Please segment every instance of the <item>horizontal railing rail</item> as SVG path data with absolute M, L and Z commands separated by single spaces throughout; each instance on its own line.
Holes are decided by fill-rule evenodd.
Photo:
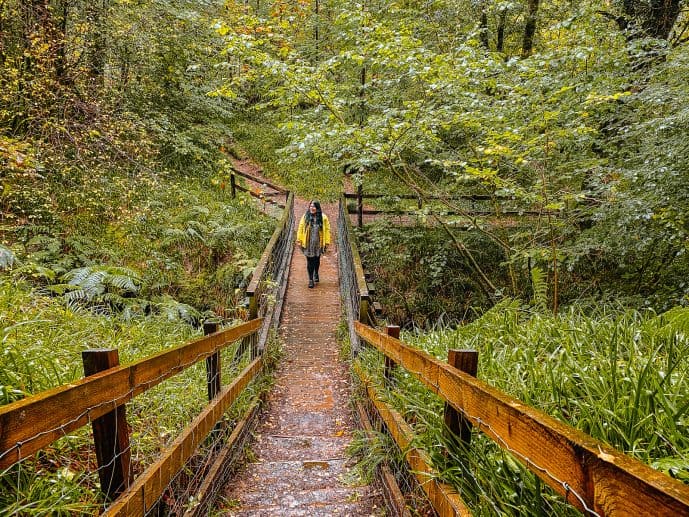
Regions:
M 102 416 L 163 381 L 181 372 L 198 362 L 211 356 L 226 346 L 255 333 L 260 327 L 262 320 L 256 319 L 167 350 L 128 365 L 118 366 L 66 385 L 60 386 L 0 407 L 0 469 L 4 469 L 24 459 L 69 433 Z
M 339 205 L 338 232 L 337 236 L 338 242 L 338 257 L 340 276 L 340 289 L 346 312 L 350 334 L 350 341 L 353 355 L 358 354 L 358 337 L 354 331 L 353 322 L 357 321 L 370 322 L 370 295 L 360 255 L 354 239 L 353 230 L 347 214 L 345 199 L 341 197 Z
M 248 318 L 253 319 L 260 316 L 265 318 L 264 327 L 259 334 L 258 348 L 263 349 L 269 328 L 279 324 L 279 316 L 274 318 L 270 307 L 277 307 L 279 313 L 283 301 L 292 254 L 292 247 L 294 240 L 295 225 L 294 216 L 294 194 L 289 192 L 287 203 L 282 215 L 255 269 L 246 291 L 249 302 L 249 309 Z
M 362 323 L 356 322 L 355 329 L 358 336 L 384 354 L 392 364 L 402 366 L 465 418 L 471 424 L 513 455 L 570 503 L 584 512 L 601 515 L 689 515 L 689 486 L 684 484 L 533 408 L 454 367 Z
M 281 187 L 276 185 L 269 182 L 264 179 L 256 177 L 232 167 L 231 169 L 232 174 L 237 175 L 243 177 L 252 181 L 266 186 L 275 191 L 279 193 L 288 194 L 288 191 Z
M 263 367 L 263 357 L 258 357 L 249 364 L 232 383 L 223 389 L 212 401 L 191 423 L 170 446 L 165 449 L 155 463 L 140 475 L 131 486 L 108 507 L 104 515 L 109 516 L 128 516 L 135 517 L 145 515 L 154 508 L 164 491 L 175 475 L 193 455 L 196 449 L 214 428 L 224 413 L 239 396 L 244 388 L 253 380 Z

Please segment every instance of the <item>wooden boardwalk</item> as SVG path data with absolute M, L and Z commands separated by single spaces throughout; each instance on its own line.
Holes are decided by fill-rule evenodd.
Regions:
M 338 360 L 339 345 L 336 338 L 336 329 L 341 317 L 336 248 L 337 210 L 335 206 L 324 206 L 324 211 L 331 219 L 333 244 L 321 261 L 320 282 L 313 290 L 307 287 L 306 260 L 295 246 L 280 334 L 285 354 L 276 374 L 276 383 L 269 397 L 268 408 L 262 417 L 252 449 L 255 459 L 243 468 L 224 493 L 223 515 L 248 516 L 366 516 L 383 514 L 380 495 L 371 487 L 353 484 L 350 473 L 351 460 L 345 453 L 355 427 L 349 405 L 350 392 L 348 366 Z M 306 209 L 307 202 L 299 199 L 295 205 L 295 216 L 297 222 Z

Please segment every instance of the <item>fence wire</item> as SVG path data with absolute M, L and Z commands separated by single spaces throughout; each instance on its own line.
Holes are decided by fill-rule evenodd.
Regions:
M 359 320 L 360 306 L 360 292 L 357 280 L 352 252 L 353 241 L 354 237 L 351 233 L 351 225 L 345 199 L 341 198 L 339 204 L 338 239 L 338 257 L 340 281 L 340 292 L 347 319 L 351 349 L 353 356 L 357 355 L 360 349 L 360 340 L 354 329 L 354 321 Z

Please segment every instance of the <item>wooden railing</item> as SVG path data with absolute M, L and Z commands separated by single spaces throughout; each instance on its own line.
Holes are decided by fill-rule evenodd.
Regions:
M 353 329 L 353 321 L 360 321 L 366 323 L 372 323 L 370 310 L 371 306 L 371 298 L 360 255 L 356 244 L 352 226 L 347 213 L 345 197 L 341 197 L 339 205 L 338 234 L 338 257 L 340 277 L 340 289 L 346 312 L 350 331 L 350 339 L 353 354 L 356 355 L 358 348 L 358 339 Z
M 126 515 L 141 515 L 155 504 L 172 477 L 184 464 L 245 386 L 255 377 L 262 367 L 262 357 L 253 361 L 225 388 L 221 388 L 218 354 L 224 347 L 258 332 L 263 319 L 255 319 L 235 327 L 219 331 L 128 365 L 117 365 L 117 351 L 109 350 L 89 351 L 85 353 L 85 370 L 94 369 L 93 364 L 99 362 L 104 370 L 79 380 L 0 407 L 0 469 L 4 469 L 32 455 L 73 431 L 92 422 L 102 489 L 111 499 L 117 498 L 107 513 Z M 128 429 L 123 410 L 125 403 L 171 377 L 176 375 L 202 360 L 206 360 L 208 389 L 211 400 L 206 408 L 163 453 L 159 460 L 132 484 L 131 475 Z
M 471 424 L 511 453 L 568 502 L 588 514 L 609 515 L 643 515 L 666 516 L 689 515 L 689 487 L 585 434 L 519 401 L 460 370 L 371 327 L 357 322 L 355 328 L 358 336 L 384 354 L 388 362 L 386 370 L 395 365 L 403 366 L 429 389 L 447 402 L 449 412 L 455 412 L 459 418 L 446 418 L 446 422 L 455 420 L 455 435 L 469 439 L 461 428 Z M 463 515 L 467 510 L 456 494 L 445 486 L 427 482 L 434 478 L 427 469 L 428 463 L 421 454 L 408 447 L 411 442 L 410 429 L 399 414 L 383 402 L 372 383 L 359 368 L 363 382 L 396 441 L 413 459 L 412 465 L 440 515 Z
M 467 218 L 477 218 L 494 217 L 551 216 L 556 217 L 561 216 L 559 212 L 531 207 L 515 206 L 504 206 L 510 201 L 514 202 L 515 198 L 511 196 L 474 194 L 454 195 L 445 197 L 435 196 L 422 196 L 414 194 L 364 194 L 361 188 L 355 193 L 347 193 L 343 195 L 345 200 L 356 200 L 356 208 L 347 208 L 347 214 L 357 214 L 357 226 L 363 226 L 363 215 L 374 215 L 416 216 L 427 202 L 438 201 L 446 203 L 457 201 L 471 202 L 472 208 L 456 210 L 442 210 L 438 212 L 445 216 L 461 216 Z M 385 199 L 399 202 L 405 200 L 416 200 L 417 210 L 405 209 L 384 209 L 364 208 L 365 199 Z M 488 201 L 495 201 L 500 203 L 501 208 L 497 211 L 494 206 L 486 207 L 485 203 L 481 209 L 474 206 L 477 202 L 487 202 Z M 472 224 L 462 225 L 467 229 L 473 228 Z M 458 226 L 454 222 L 452 226 Z
M 289 202 L 289 192 L 281 187 L 275 185 L 261 178 L 256 177 L 232 167 L 230 177 L 231 196 L 235 199 L 237 190 L 245 192 L 252 196 L 265 202 L 273 204 L 282 208 L 286 208 L 286 204 L 283 204 L 270 198 L 277 195 L 284 195 L 287 203 Z M 256 190 L 239 185 L 236 178 L 239 176 L 269 188 L 274 192 L 266 192 L 264 189 Z
M 204 323 L 204 337 L 127 365 L 119 365 L 117 349 L 84 351 L 83 356 L 85 377 L 78 381 L 49 390 L 0 407 L 0 471 L 20 462 L 73 431 L 91 423 L 102 491 L 112 504 L 106 510 L 107 515 L 140 516 L 152 510 L 171 481 L 204 441 L 218 434 L 220 420 L 242 391 L 261 371 L 264 365 L 263 350 L 270 327 L 279 323 L 290 262 L 294 228 L 293 219 L 293 195 L 287 192 L 287 206 L 253 274 L 247 293 L 249 300 L 249 321 L 235 327 L 218 331 L 217 323 Z M 209 403 L 149 468 L 136 479 L 132 479 L 128 426 L 126 420 L 125 403 L 169 378 L 178 374 L 202 360 L 206 362 Z M 188 511 L 188 515 L 202 515 L 216 491 L 211 478 L 216 474 L 220 475 L 232 446 L 246 430 L 256 413 L 254 404 L 245 414 L 228 438 L 222 437 L 223 452 L 219 452 L 200 487 L 195 507 Z M 251 362 L 225 388 L 221 384 L 220 352 L 234 342 L 240 343 L 234 354 L 235 361 L 242 357 L 248 344 L 252 347 Z
M 265 318 L 264 326 L 258 336 L 257 351 L 263 350 L 269 329 L 279 324 L 279 318 L 273 318 L 274 313 L 280 314 L 287 282 L 286 282 L 292 256 L 292 247 L 294 240 L 295 225 L 294 216 L 294 196 L 291 192 L 287 194 L 287 201 L 282 216 L 253 272 L 251 280 L 246 290 L 249 303 L 248 319 L 253 319 L 260 316 Z M 270 306 L 278 306 L 278 311 L 271 311 Z

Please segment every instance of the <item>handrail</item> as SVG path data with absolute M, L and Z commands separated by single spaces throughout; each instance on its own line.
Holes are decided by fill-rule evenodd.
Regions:
M 285 230 L 293 214 L 294 194 L 290 193 L 288 199 L 287 205 L 278 224 L 271 237 L 252 275 L 252 278 L 246 290 L 248 296 L 253 298 L 258 289 L 260 282 L 264 280 L 264 275 L 268 267 L 268 265 L 276 246 L 281 236 Z
M 255 182 L 263 184 L 276 191 L 283 194 L 289 193 L 283 188 L 275 185 L 263 179 L 254 177 L 248 174 L 241 171 L 234 167 L 230 167 L 232 173 L 250 180 Z
M 255 333 L 261 327 L 262 319 L 256 319 L 167 350 L 128 365 L 118 366 L 69 384 L 57 387 L 0 407 L 0 469 L 6 468 L 31 455 L 69 433 L 102 416 L 166 379 L 179 373 L 201 360 L 207 358 L 231 343 Z
M 369 315 L 370 293 L 367 285 L 359 252 L 353 238 L 353 231 L 347 212 L 345 199 L 341 196 L 339 204 L 337 232 L 338 246 L 338 262 L 340 274 L 340 289 L 342 298 L 344 302 L 350 333 L 350 341 L 353 355 L 357 354 L 359 349 L 358 338 L 351 323 L 358 321 L 369 322 Z
M 282 305 L 286 288 L 288 272 L 291 262 L 295 228 L 294 211 L 294 194 L 289 191 L 286 205 L 280 220 L 267 245 L 254 271 L 246 292 L 249 302 L 248 320 L 258 317 L 265 317 L 264 324 L 259 333 L 259 338 L 254 351 L 261 351 L 265 346 L 271 326 L 275 327 L 279 324 Z M 268 309 L 272 303 L 273 310 Z
M 254 360 L 234 379 L 232 383 L 223 389 L 217 397 L 192 421 L 172 444 L 164 450 L 158 460 L 143 472 L 130 487 L 115 500 L 105 511 L 104 516 L 130 516 L 134 517 L 145 515 L 153 509 L 168 484 L 172 481 L 174 474 L 182 468 L 193 454 L 196 449 L 211 431 L 223 414 L 239 396 L 248 383 L 260 372 L 263 365 L 263 358 L 259 357 Z
M 356 321 L 355 328 L 357 335 L 380 351 L 396 363 L 404 367 L 436 394 L 440 396 L 501 447 L 507 449 L 533 472 L 580 510 L 606 515 L 642 515 L 652 511 L 654 515 L 689 515 L 689 487 L 589 436 L 449 365 L 396 339 Z

